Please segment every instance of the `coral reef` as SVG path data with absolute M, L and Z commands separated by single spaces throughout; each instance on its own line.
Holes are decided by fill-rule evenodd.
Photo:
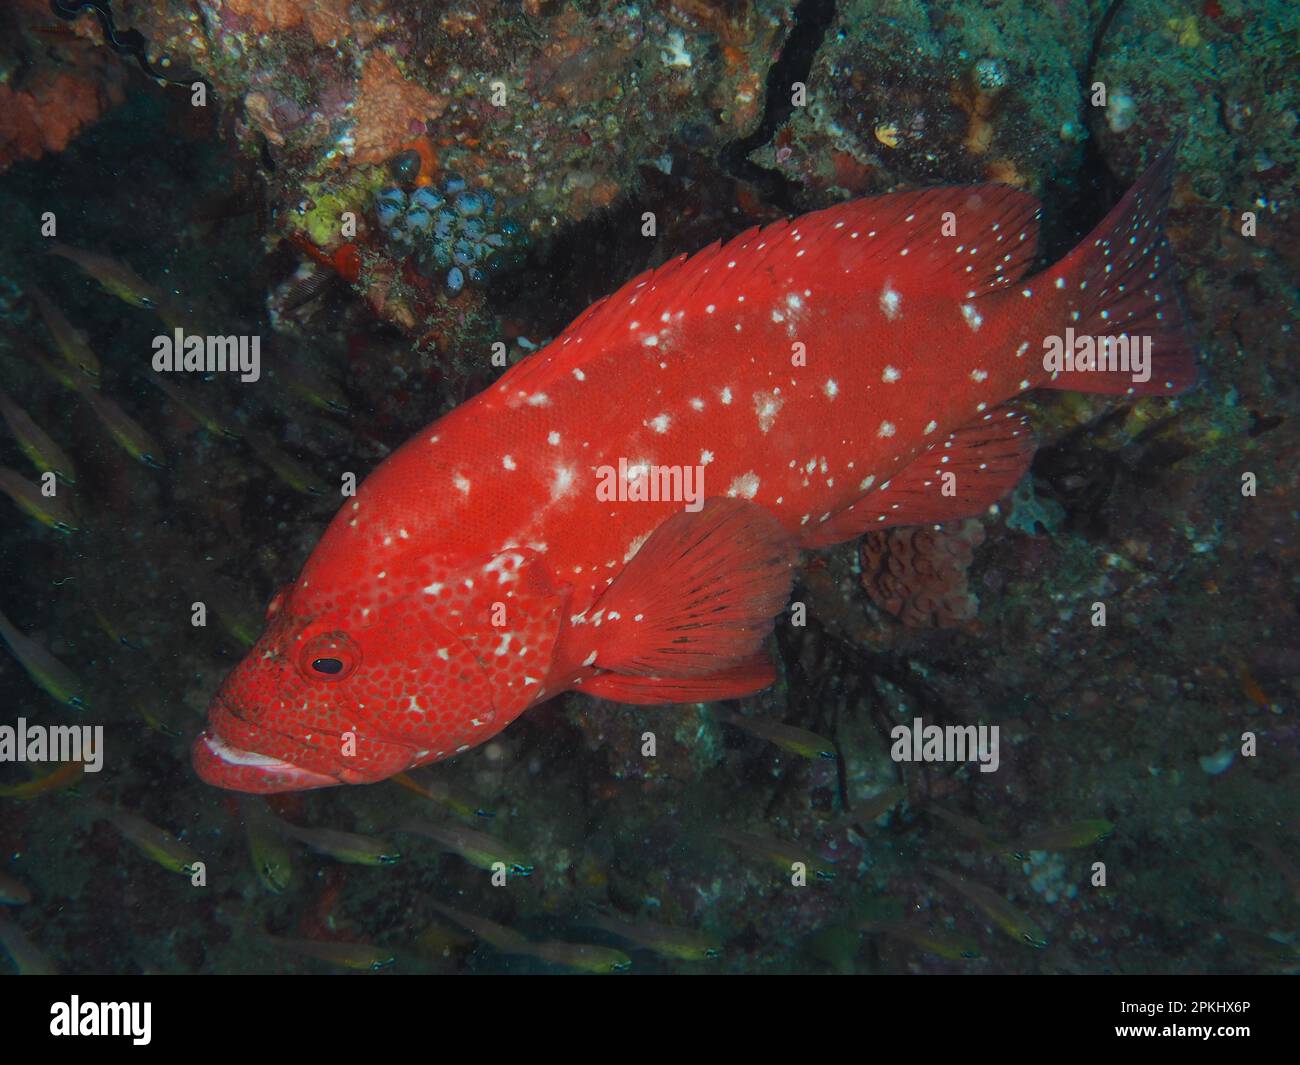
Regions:
M 13 921 L 65 968 L 88 972 L 319 971 L 261 935 L 367 939 L 391 948 L 402 971 L 541 971 L 450 928 L 431 904 L 450 899 L 538 937 L 594 935 L 580 921 L 594 907 L 715 933 L 722 957 L 693 962 L 636 951 L 636 971 L 1183 972 L 1294 970 L 1299 676 L 1297 339 L 1296 5 L 1220 0 L 1176 13 L 1155 0 L 1102 4 L 727 1 L 577 2 L 219 0 L 114 4 L 167 70 L 194 69 L 213 90 L 202 108 L 182 86 L 159 87 L 107 46 L 93 16 L 60 22 L 41 0 L 6 4 L 0 68 L 0 369 L 12 400 L 76 460 L 78 533 L 60 534 L 11 511 L 0 529 L 5 614 L 86 681 L 111 754 L 105 773 L 22 800 L 1 795 L 0 854 L 32 894 Z M 279 811 L 304 823 L 378 833 L 409 817 L 457 819 L 520 845 L 536 869 L 499 890 L 462 857 L 415 845 L 399 864 L 363 869 L 296 851 L 297 875 L 276 892 L 252 861 L 235 806 L 192 776 L 185 745 L 278 587 L 294 576 L 336 507 L 339 483 L 372 468 L 418 429 L 495 380 L 494 344 L 518 362 L 588 305 L 646 267 L 785 214 L 907 185 L 1005 180 L 1043 200 L 1044 259 L 1080 241 L 1155 152 L 1181 134 L 1170 233 L 1204 380 L 1174 401 L 1034 391 L 1020 400 L 1041 443 L 1029 476 L 981 521 L 887 530 L 806 558 L 774 642 L 778 682 L 734 707 L 744 718 L 795 725 L 828 738 L 837 758 L 804 759 L 722 723 L 715 706 L 629 707 L 574 695 L 535 709 L 493 740 L 421 778 L 471 796 L 459 805 L 387 784 L 295 795 Z M 181 322 L 207 332 L 261 334 L 266 373 L 256 385 L 193 379 L 174 395 L 142 384 L 153 339 Z M 24 296 L 38 283 L 103 361 L 100 390 L 157 440 L 161 470 L 127 456 L 59 377 L 50 336 Z M 945 725 L 998 724 L 1004 749 L 997 774 L 892 760 L 889 730 L 918 716 Z M 201 894 L 150 863 L 85 811 L 105 797 L 164 826 L 209 861 L 214 877 Z M 58 213 L 59 240 L 117 257 L 165 296 L 152 306 L 115 300 L 39 237 L 42 212 Z M 926 872 L 929 864 L 961 869 L 1042 923 L 1046 949 L 1015 942 Z M 1009 862 L 985 841 L 1099 816 L 1118 826 L 1112 839 Z M 750 834 L 835 870 L 805 886 L 721 840 L 720 829 Z M 79 722 L 0 654 L 4 704 Z M 864 907 L 921 921 L 937 948 L 862 929 Z M 0 464 L 33 476 L 21 445 L 3 436 Z M 1087 873 L 1094 859 L 1123 872 L 1099 889 Z M 27 774 L 5 766 L 0 789 L 28 787 Z M 213 606 L 208 626 L 190 624 L 196 600 Z M 933 813 L 940 805 L 965 820 L 967 836 Z

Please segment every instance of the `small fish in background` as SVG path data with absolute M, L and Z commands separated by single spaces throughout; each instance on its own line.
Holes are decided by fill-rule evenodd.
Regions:
M 60 969 L 54 961 L 32 942 L 15 921 L 5 915 L 0 915 L 0 945 L 9 956 L 20 975 L 60 975 Z
M 358 970 L 375 972 L 392 967 L 396 961 L 395 955 L 385 948 L 370 944 L 350 941 L 335 941 L 287 938 L 264 933 L 263 939 L 272 946 L 332 965 Z
M 243 598 L 242 590 L 222 580 L 208 577 L 201 589 L 196 586 L 194 594 L 196 601 L 204 601 L 209 605 L 222 629 L 243 647 L 250 647 L 255 644 L 262 625 L 261 613 L 254 605 Z
M 0 612 L 0 637 L 14 657 L 37 685 L 58 702 L 80 711 L 88 708 L 88 687 L 74 672 L 53 656 L 44 645 L 19 631 L 4 614 Z
M 251 863 L 259 882 L 272 894 L 281 894 L 290 886 L 293 876 L 292 854 L 283 834 L 274 823 L 274 815 L 270 813 L 263 800 L 247 796 L 240 796 L 239 809 L 246 835 Z
M 455 824 L 439 825 L 424 821 L 409 820 L 398 826 L 397 830 L 432 840 L 445 850 L 458 855 L 477 868 L 490 871 L 499 863 L 505 866 L 508 874 L 523 877 L 531 876 L 534 866 L 522 851 L 496 837 Z
M 1016 941 L 1041 949 L 1048 945 L 1046 934 L 1034 921 L 993 890 L 973 880 L 937 867 L 930 867 L 928 872 L 936 878 L 951 887 L 977 906 L 999 928 Z
M 597 945 L 572 943 L 552 940 L 536 942 L 509 928 L 488 919 L 433 902 L 433 909 L 463 927 L 502 954 L 531 957 L 554 965 L 592 973 L 612 973 L 630 969 L 633 961 L 624 953 L 616 949 Z
M 714 830 L 715 835 L 747 856 L 763 861 L 774 867 L 787 877 L 791 876 L 796 863 L 801 863 L 810 875 L 810 880 L 828 881 L 834 879 L 836 872 L 834 865 L 815 855 L 809 847 L 764 834 L 751 833 L 725 827 Z
M 276 361 L 270 369 L 270 376 L 294 395 L 320 410 L 332 413 L 343 414 L 349 411 L 349 401 L 337 384 L 323 372 L 311 366 L 301 359 L 285 357 Z
M 722 942 L 716 937 L 689 929 L 665 925 L 642 918 L 626 920 L 599 913 L 593 913 L 584 917 L 580 923 L 601 929 L 634 945 L 668 959 L 688 961 L 699 961 L 718 958 L 722 952 Z
M 963 837 L 984 849 L 994 850 L 1007 848 L 1007 842 L 999 835 L 978 821 L 956 812 L 937 803 L 931 803 L 924 808 L 926 812 Z
M 60 243 L 53 243 L 48 248 L 48 254 L 61 257 L 75 264 L 87 275 L 97 281 L 103 290 L 130 306 L 139 308 L 156 309 L 166 304 L 166 296 L 158 289 L 141 278 L 126 262 L 113 257 Z
M 871 935 L 881 935 L 895 940 L 910 948 L 932 954 L 947 960 L 959 961 L 979 958 L 981 953 L 976 941 L 955 931 L 944 929 L 936 931 L 905 915 L 905 907 L 877 905 L 861 907 L 852 924 L 855 929 Z
M 435 803 L 464 820 L 474 823 L 482 819 L 493 819 L 496 813 L 472 795 L 441 779 L 426 775 L 418 779 L 407 773 L 399 773 L 390 778 L 391 782 Z
M 101 364 L 92 350 L 84 333 L 74 327 L 46 293 L 35 285 L 29 285 L 26 292 L 37 308 L 58 351 L 67 365 L 84 376 L 96 389 L 101 375 Z
M 570 943 L 563 941 L 549 940 L 533 943 L 524 953 L 547 963 L 584 972 L 596 974 L 606 974 L 626 971 L 632 968 L 632 959 L 621 950 L 599 945 Z
M 28 904 L 32 898 L 31 890 L 21 881 L 0 869 L 0 904 L 7 905 L 20 906 Z
M 63 450 L 4 390 L 0 388 L 0 414 L 22 451 L 41 472 L 53 472 L 61 480 L 70 485 L 75 484 L 76 474 L 75 467 L 71 459 Z
M 19 784 L 0 786 L 0 798 L 28 801 L 77 787 L 85 776 L 85 764 L 81 761 L 62 762 L 54 769 Z
M 243 435 L 256 457 L 262 461 L 280 481 L 301 494 L 318 497 L 326 494 L 326 490 L 314 471 L 279 447 L 266 433 L 248 428 Z
M 387 841 L 370 836 L 326 827 L 306 827 L 293 824 L 271 813 L 268 808 L 265 813 L 264 823 L 271 829 L 316 851 L 343 863 L 370 866 L 391 865 L 397 863 L 402 856 L 399 850 Z
M 54 359 L 39 345 L 26 336 L 7 330 L 7 336 L 16 349 L 25 360 L 36 366 L 55 383 L 70 392 L 80 393 L 85 384 L 85 378 L 79 371 L 60 359 Z
M 119 621 L 119 617 L 125 617 L 129 612 L 122 609 L 115 600 L 110 602 L 106 594 L 98 588 L 92 591 L 84 588 L 80 590 L 83 598 L 89 605 L 97 626 L 113 643 L 132 651 L 138 652 L 143 649 L 136 640 L 128 636 Z M 134 620 L 137 624 L 141 621 L 138 616 L 132 616 L 125 620 Z
M 72 534 L 80 529 L 80 521 L 66 497 L 55 490 L 55 494 L 47 496 L 40 487 L 8 467 L 0 467 L 0 488 L 20 509 L 42 524 L 62 534 Z
M 198 394 L 206 385 L 181 386 L 162 373 L 150 371 L 143 376 L 167 396 L 171 401 L 197 423 L 212 434 L 237 439 L 243 435 L 236 429 L 233 417 L 223 417 L 210 407 Z
M 90 804 L 90 812 L 93 819 L 108 822 L 143 855 L 168 871 L 188 876 L 193 875 L 195 863 L 200 860 L 189 846 L 164 829 L 132 812 L 93 800 Z
M 1102 819 L 1087 819 L 1051 827 L 1019 837 L 1014 841 L 1013 852 L 1017 858 L 1023 858 L 1029 851 L 1060 851 L 1085 848 L 1110 838 L 1116 829 L 1115 823 Z
M 180 722 L 164 714 L 175 714 L 175 708 L 169 708 L 164 712 L 160 712 L 152 703 L 139 699 L 134 699 L 132 704 L 141 721 L 151 730 L 169 739 L 182 739 L 186 737 L 187 731 Z
M 717 715 L 718 719 L 730 725 L 775 745 L 783 750 L 807 759 L 835 760 L 837 756 L 834 742 L 805 729 L 766 719 L 746 716 L 728 711 L 720 711 Z
M 113 400 L 99 393 L 82 389 L 81 394 L 112 439 L 132 458 L 159 471 L 165 468 L 162 462 L 163 453 L 160 446 L 148 431 L 129 415 Z

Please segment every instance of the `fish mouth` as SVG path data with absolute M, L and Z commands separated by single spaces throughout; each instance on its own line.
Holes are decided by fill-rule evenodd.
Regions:
M 305 769 L 290 762 L 234 746 L 210 730 L 204 730 L 195 740 L 191 750 L 192 764 L 198 776 L 208 784 L 230 790 L 264 794 L 336 786 L 344 782 L 337 777 Z

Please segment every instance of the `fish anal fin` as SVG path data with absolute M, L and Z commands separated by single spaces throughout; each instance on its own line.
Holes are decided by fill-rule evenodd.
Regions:
M 643 705 L 715 701 L 742 697 L 761 690 L 772 684 L 776 678 L 775 668 L 766 656 L 759 655 L 741 664 L 710 675 L 687 677 L 638 676 L 604 673 L 588 678 L 574 688 L 578 691 L 616 702 Z
M 945 522 L 979 514 L 1010 492 L 1030 466 L 1035 446 L 1025 417 L 1008 405 L 990 410 L 978 420 L 958 428 L 936 446 L 917 457 L 894 477 L 811 531 L 802 542 L 805 547 L 820 547 L 842 542 L 873 530 L 895 526 Z

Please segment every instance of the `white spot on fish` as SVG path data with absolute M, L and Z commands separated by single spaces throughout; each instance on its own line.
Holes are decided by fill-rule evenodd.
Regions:
M 774 423 L 777 415 L 783 405 L 784 400 L 774 394 L 760 393 L 755 393 L 753 397 L 760 430 L 764 433 L 768 432 Z
M 727 493 L 729 497 L 740 497 L 752 500 L 757 492 L 760 482 L 756 473 L 751 471 L 734 478 L 729 487 Z
M 557 500 L 567 495 L 572 489 L 575 478 L 575 472 L 572 467 L 556 467 L 551 489 L 551 500 Z
M 879 305 L 888 320 L 893 321 L 898 317 L 901 304 L 901 295 L 887 283 L 880 296 Z

